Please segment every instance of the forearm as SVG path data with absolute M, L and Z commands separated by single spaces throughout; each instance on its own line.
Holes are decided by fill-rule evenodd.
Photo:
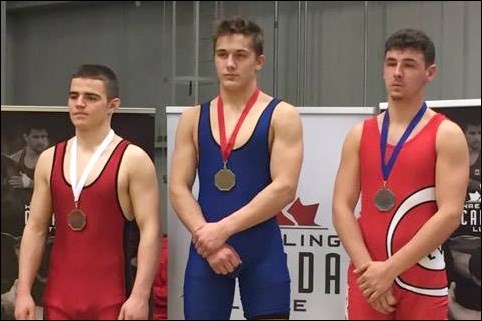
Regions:
M 189 190 L 185 189 L 177 188 L 179 189 L 171 189 L 170 194 L 170 200 L 174 210 L 181 221 L 184 224 L 191 234 L 195 231 L 195 229 L 202 225 L 206 222 L 201 209 L 197 201 Z
M 333 223 L 339 237 L 355 268 L 359 268 L 367 262 L 371 261 L 371 257 L 367 249 L 358 223 L 352 212 L 348 211 L 334 210 Z
M 296 186 L 291 186 L 284 184 L 272 182 L 246 205 L 220 221 L 225 227 L 229 235 L 233 235 L 266 221 L 276 215 L 288 204 L 295 198 Z
M 34 282 L 35 276 L 40 266 L 44 252 L 45 242 L 47 235 L 46 231 L 37 230 L 27 224 L 23 234 L 20 248 L 19 261 L 19 274 L 17 288 L 17 294 L 30 294 L 33 282 Z
M 160 250 L 161 238 L 159 229 L 151 226 L 145 228 L 141 233 L 137 256 L 137 271 L 131 295 L 144 299 L 149 298 L 153 281 L 158 270 Z
M 437 212 L 430 218 L 414 236 L 411 240 L 392 256 L 387 261 L 387 262 L 396 275 L 399 275 L 417 263 L 425 256 L 429 254 L 439 247 L 453 232 L 459 225 L 460 217 L 456 215 L 449 215 L 445 213 Z

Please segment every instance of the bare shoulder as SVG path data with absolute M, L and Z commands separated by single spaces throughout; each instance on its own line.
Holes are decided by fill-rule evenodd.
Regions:
M 52 146 L 42 152 L 36 164 L 35 171 L 35 176 L 37 177 L 49 179 L 53 163 L 55 152 L 55 146 Z
M 362 136 L 364 124 L 364 121 L 361 121 L 351 128 L 347 134 L 345 139 L 345 143 L 350 143 L 354 144 L 359 145 Z
M 197 123 L 197 121 L 199 118 L 201 108 L 200 105 L 196 105 L 196 106 L 191 107 L 184 110 L 181 116 L 181 122 L 185 124 L 187 123 L 194 124 L 192 123 Z
M 53 146 L 43 151 L 39 157 L 36 167 L 42 166 L 46 166 L 50 167 L 53 162 L 55 151 L 55 146 Z
M 18 163 L 20 160 L 21 155 L 23 151 L 23 149 L 20 150 L 14 153 L 9 156 L 10 158 L 11 159 Z
M 300 118 L 299 113 L 295 106 L 292 105 L 284 101 L 281 101 L 276 107 L 274 111 L 273 117 L 285 118 L 289 118 L 291 117 Z
M 137 164 L 137 166 L 141 167 L 140 164 L 143 164 L 152 163 L 150 156 L 146 153 L 144 149 L 143 149 L 137 145 L 130 143 L 132 144 L 129 144 L 125 151 L 124 158 L 127 162 L 134 164 L 134 165 Z
M 452 136 L 457 136 L 464 135 L 462 130 L 459 125 L 452 121 L 448 119 L 444 119 L 441 123 L 439 127 L 437 135 L 441 138 L 446 138 Z
M 272 123 L 275 129 L 278 128 L 282 128 L 284 132 L 284 130 L 288 130 L 292 129 L 301 128 L 301 118 L 297 109 L 292 105 L 286 102 L 281 101 L 274 110 L 272 118 Z
M 436 147 L 438 152 L 443 151 L 462 151 L 468 148 L 466 139 L 464 134 L 462 130 L 459 125 L 448 119 L 445 119 L 440 125 L 437 132 L 436 139 Z

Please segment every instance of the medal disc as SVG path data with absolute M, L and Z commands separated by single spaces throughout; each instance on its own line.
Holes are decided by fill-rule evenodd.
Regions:
M 216 173 L 214 181 L 215 182 L 215 186 L 221 191 L 228 191 L 232 189 L 235 185 L 236 181 L 236 177 L 234 173 L 230 170 L 226 168 L 223 168 Z
M 390 211 L 393 207 L 395 204 L 395 195 L 386 187 L 381 187 L 377 192 L 374 199 L 375 201 L 375 205 L 379 211 L 384 211 L 382 212 Z
M 75 208 L 70 213 L 68 217 L 68 224 L 70 228 L 74 231 L 80 231 L 85 227 L 86 223 L 86 216 L 83 212 L 82 210 Z

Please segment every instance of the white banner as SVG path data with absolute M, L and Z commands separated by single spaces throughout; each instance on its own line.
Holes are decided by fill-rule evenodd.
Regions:
M 288 261 L 291 279 L 291 310 L 290 319 L 296 320 L 345 319 L 346 271 L 348 263 L 348 258 L 332 225 L 331 208 L 333 188 L 344 139 L 350 128 L 359 122 L 375 113 L 375 108 L 363 107 L 299 107 L 303 125 L 304 151 L 304 159 L 296 198 L 294 202 L 286 207 L 277 217 L 281 227 L 285 250 L 288 255 Z M 190 241 L 189 234 L 168 203 L 169 269 L 169 289 L 168 312 L 169 319 L 184 319 L 182 295 L 185 269 Z M 169 172 L 176 128 L 181 113 L 187 107 L 167 107 L 168 167 Z M 237 289 L 231 319 L 244 319 Z M 197 195 L 198 188 L 197 179 L 192 191 Z

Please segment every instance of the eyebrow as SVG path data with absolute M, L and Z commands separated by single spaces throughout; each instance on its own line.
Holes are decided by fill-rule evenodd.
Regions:
M 405 62 L 412 62 L 417 63 L 417 60 L 412 58 L 405 58 L 400 61 Z M 392 57 L 388 57 L 384 60 L 387 61 L 391 61 L 389 62 L 397 61 L 399 61 L 395 58 Z
M 84 93 L 83 94 L 83 95 L 87 96 L 91 96 L 100 97 L 102 96 L 94 92 L 86 92 Z M 77 94 L 77 95 L 81 93 L 77 91 L 71 91 L 70 90 L 69 95 L 73 94 Z

